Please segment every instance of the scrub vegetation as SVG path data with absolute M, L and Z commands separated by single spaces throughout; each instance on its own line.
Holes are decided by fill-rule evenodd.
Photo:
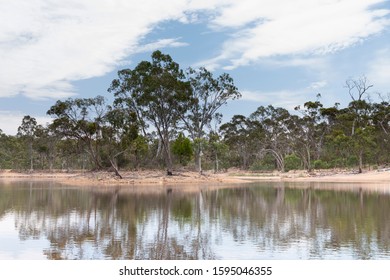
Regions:
M 355 168 L 360 172 L 368 165 L 374 168 L 390 163 L 390 98 L 378 94 L 377 102 L 373 102 L 368 93 L 372 86 L 364 76 L 356 79 L 348 79 L 345 84 L 345 94 L 349 94 L 351 102 L 343 109 L 338 103 L 326 108 L 321 102 L 321 95 L 317 94 L 317 99 L 296 107 L 294 112 L 271 105 L 258 107 L 256 111 L 248 115 L 234 115 L 229 122 L 222 123 L 221 107 L 242 97 L 229 74 L 224 73 L 217 77 L 204 68 L 184 70 L 168 55 L 155 50 L 150 61 L 142 61 L 133 69 L 122 69 L 107 91 L 114 98 L 111 105 L 103 95 L 92 98 L 73 98 L 58 101 L 46 111 L 54 119 L 46 126 L 38 125 L 33 116 L 24 116 L 16 136 L 6 135 L 0 129 L 0 168 L 18 170 L 112 170 L 120 178 L 122 170 L 163 169 L 171 176 L 177 169 L 221 171 L 232 167 L 254 171 L 278 170 L 282 172 L 297 169 Z

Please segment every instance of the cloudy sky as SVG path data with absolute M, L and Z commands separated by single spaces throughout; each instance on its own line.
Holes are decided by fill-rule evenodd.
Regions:
M 0 127 L 6 134 L 14 134 L 24 115 L 32 115 L 42 124 L 49 120 L 45 113 L 56 100 L 72 97 L 92 97 L 103 94 L 110 102 L 113 98 L 106 92 L 119 69 L 132 68 L 141 61 L 149 59 L 152 52 L 157 49 L 172 56 L 183 68 L 204 66 L 218 75 L 226 71 L 231 75 L 243 96 L 241 100 L 230 103 L 223 111 L 226 122 L 235 114 L 248 115 L 261 105 L 272 104 L 290 109 L 309 100 L 315 100 L 317 93 L 321 93 L 323 104 L 330 106 L 337 102 L 346 105 L 351 100 L 344 86 L 346 79 L 366 76 L 372 87 L 371 94 L 375 99 L 376 93 L 386 94 L 390 92 L 390 0 L 171 0 L 167 1 L 155 0 L 0 0 Z

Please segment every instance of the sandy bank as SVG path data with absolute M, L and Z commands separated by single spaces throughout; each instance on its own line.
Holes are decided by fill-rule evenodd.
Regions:
M 298 171 L 283 173 L 251 173 L 235 170 L 224 173 L 215 174 L 211 172 L 206 172 L 202 175 L 196 172 L 186 171 L 176 171 L 173 176 L 167 176 L 165 172 L 156 170 L 140 171 L 130 171 L 122 172 L 123 179 L 120 179 L 112 173 L 106 172 L 45 172 L 22 173 L 5 170 L 0 171 L 0 180 L 47 180 L 56 181 L 64 184 L 97 186 L 102 185 L 148 185 L 150 186 L 163 185 L 216 184 L 236 184 L 260 181 L 295 182 L 319 182 L 340 183 L 344 182 L 365 183 L 389 183 L 390 189 L 390 170 L 385 169 L 374 171 L 367 171 L 361 174 L 357 174 L 351 171 L 317 171 L 310 174 L 304 171 Z
M 206 172 L 201 175 L 196 172 L 186 171 L 184 172 L 176 171 L 173 176 L 167 176 L 164 171 L 155 170 L 143 171 L 131 171 L 121 172 L 123 179 L 120 179 L 111 172 L 41 172 L 23 173 L 6 170 L 2 170 L 0 173 L 0 180 L 5 180 L 9 181 L 18 180 L 33 180 L 54 181 L 66 184 L 75 185 L 91 185 L 95 186 L 116 185 L 148 185 L 152 186 L 161 185 L 172 185 L 195 184 L 216 184 L 239 183 L 244 183 L 248 181 L 232 176 L 227 173 L 221 174 L 215 174 L 210 172 Z
M 382 169 L 380 170 L 370 171 L 366 171 L 360 174 L 354 171 L 343 170 L 343 171 L 338 170 L 330 171 L 318 171 L 310 173 L 303 171 L 296 171 L 284 173 L 258 174 L 254 173 L 250 174 L 246 173 L 238 174 L 233 175 L 233 178 L 239 178 L 244 180 L 257 181 L 273 181 L 296 182 L 327 182 L 332 183 L 343 182 L 366 183 L 373 182 L 371 183 L 380 182 L 390 182 L 390 169 Z

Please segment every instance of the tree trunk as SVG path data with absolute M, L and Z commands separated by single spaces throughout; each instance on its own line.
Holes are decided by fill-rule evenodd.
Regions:
M 195 167 L 197 171 L 201 174 L 202 173 L 201 158 L 201 146 L 200 146 L 201 144 L 200 143 L 196 146 L 195 151 L 195 158 L 194 156 L 195 163 Z
M 165 152 L 165 159 L 167 171 L 167 175 L 172 175 L 172 167 L 173 167 L 171 154 L 170 149 L 170 145 L 168 135 L 164 135 L 163 144 L 163 145 Z
M 308 172 L 311 172 L 312 171 L 311 160 L 310 147 L 307 146 L 306 148 L 307 158 L 307 166 Z
M 199 174 L 202 174 L 202 167 L 201 156 L 201 152 L 198 156 L 198 168 Z
M 29 148 L 30 160 L 30 172 L 34 171 L 33 170 L 33 155 L 32 144 L 32 140 L 29 144 Z
M 271 149 L 266 149 L 265 152 L 270 152 L 276 161 L 279 171 L 284 172 L 285 172 L 285 164 L 283 155 L 276 152 L 275 150 Z
M 117 165 L 115 161 L 115 158 L 114 160 L 110 159 L 111 166 L 113 167 L 116 177 L 117 175 L 120 179 L 124 179 L 123 178 L 119 172 L 118 166 Z
M 359 153 L 359 173 L 362 173 L 363 171 L 363 153 L 362 149 Z
M 352 137 L 355 133 L 355 129 L 356 117 L 353 121 L 352 126 L 351 135 Z
M 219 166 L 218 153 L 215 153 L 215 173 L 218 173 L 219 171 Z
M 93 147 L 93 144 L 90 140 L 87 147 L 89 148 L 87 150 L 90 155 L 95 166 L 95 169 L 102 169 L 102 167 L 100 159 L 98 153 Z

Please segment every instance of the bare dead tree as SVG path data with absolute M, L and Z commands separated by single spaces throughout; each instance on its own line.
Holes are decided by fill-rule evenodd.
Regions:
M 355 117 L 353 121 L 352 126 L 351 135 L 355 134 L 356 121 L 357 122 L 359 118 L 359 109 L 361 106 L 363 102 L 364 98 L 363 98 L 365 94 L 368 94 L 368 90 L 374 86 L 368 82 L 367 77 L 363 75 L 363 76 L 360 77 L 356 79 L 350 78 L 346 80 L 345 85 L 344 87 L 348 89 L 348 92 L 352 100 L 351 104 L 353 104 L 352 108 L 354 108 Z M 369 96 L 365 97 L 369 99 Z
M 364 94 L 368 93 L 366 92 L 374 85 L 370 85 L 366 77 L 366 76 L 363 75 L 357 79 L 350 78 L 346 80 L 345 84 L 345 88 L 347 88 L 350 96 L 353 101 L 358 101 L 362 100 Z

